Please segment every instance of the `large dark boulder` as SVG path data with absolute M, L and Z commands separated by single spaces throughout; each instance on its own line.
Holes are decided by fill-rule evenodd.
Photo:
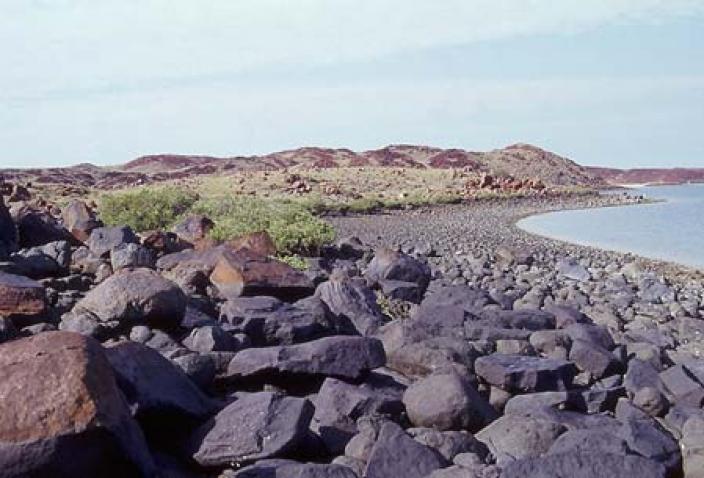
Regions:
M 573 364 L 564 360 L 517 355 L 494 354 L 478 358 L 475 362 L 475 370 L 478 376 L 490 384 L 510 392 L 521 393 L 545 391 L 555 391 L 566 390 L 571 386 L 576 370 Z
M 386 320 L 372 290 L 367 287 L 361 279 L 351 278 L 343 273 L 333 273 L 328 281 L 322 283 L 317 287 L 316 294 L 329 308 L 332 313 L 340 319 L 348 321 L 360 335 L 370 335 L 376 333 Z
M 124 244 L 132 243 L 139 244 L 139 239 L 127 225 L 120 227 L 102 227 L 93 229 L 86 243 L 91 252 L 98 256 L 106 256 L 113 249 Z
M 15 219 L 19 237 L 19 247 L 24 248 L 39 246 L 52 242 L 59 241 L 66 241 L 74 245 L 81 244 L 47 212 L 39 211 L 27 208 L 23 208 L 17 212 Z
M 383 248 L 376 251 L 374 256 L 364 274 L 368 282 L 372 285 L 378 284 L 384 281 L 398 281 L 416 284 L 419 288 L 421 297 L 427 287 L 431 277 L 431 272 L 428 265 L 402 252 L 394 251 L 390 249 Z
M 404 409 L 402 398 L 405 387 L 390 377 L 378 374 L 370 374 L 366 381 L 359 385 L 351 384 L 335 378 L 327 378 L 323 383 L 318 393 L 314 398 L 315 412 L 311 426 L 312 430 L 319 434 L 329 452 L 335 454 L 342 452 L 348 441 L 358 432 L 357 422 L 361 417 L 380 415 L 387 416 L 397 420 L 401 419 Z
M 72 317 L 81 317 L 99 322 L 118 322 L 122 328 L 141 324 L 159 328 L 174 328 L 179 326 L 184 315 L 186 307 L 186 297 L 177 285 L 163 278 L 154 271 L 147 269 L 135 269 L 114 274 L 89 292 L 86 296 L 77 303 L 71 313 Z
M 216 403 L 205 395 L 188 377 L 180 368 L 156 351 L 144 345 L 135 342 L 125 341 L 107 348 L 106 355 L 115 372 L 118 384 L 126 397 L 132 411 L 139 419 L 154 420 L 163 423 L 181 418 L 195 420 L 207 417 L 216 407 Z
M 403 399 L 410 420 L 415 426 L 420 427 L 434 428 L 441 431 L 452 430 L 468 430 L 472 432 L 476 432 L 491 421 L 496 415 L 493 409 L 485 399 L 481 397 L 469 379 L 455 372 L 444 372 L 430 375 L 412 384 L 405 392 Z
M 365 472 L 365 478 L 424 478 L 434 471 L 442 468 L 450 464 L 438 452 L 414 440 L 395 423 L 387 422 L 381 428 L 378 438 L 371 451 Z
M 140 429 L 132 418 L 128 406 L 116 384 L 112 369 L 99 343 L 90 338 L 78 334 L 62 332 L 45 332 L 30 338 L 13 341 L 0 346 L 0 455 L 0 473 L 3 477 L 88 476 L 122 477 L 127 476 L 156 476 L 156 471 Z
M 244 463 L 267 458 L 281 456 L 296 449 L 305 439 L 309 424 L 315 409 L 308 400 L 267 392 L 249 394 L 244 394 L 239 397 L 196 431 L 190 440 L 193 457 L 200 465 L 208 467 L 219 467 Z
M 296 345 L 246 349 L 238 352 L 229 364 L 227 375 L 234 379 L 277 378 L 289 378 L 299 376 L 313 376 L 334 377 L 346 379 L 359 379 L 369 371 L 384 365 L 386 360 L 381 342 L 371 338 L 352 336 L 334 336 Z

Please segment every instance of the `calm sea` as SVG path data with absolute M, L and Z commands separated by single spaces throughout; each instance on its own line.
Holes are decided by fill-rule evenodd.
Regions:
M 665 199 L 663 203 L 571 211 L 563 211 L 533 216 L 519 221 L 518 226 L 533 233 L 574 243 L 623 252 L 631 252 L 642 256 L 669 261 L 704 269 L 704 185 L 692 185 L 647 187 L 637 188 L 632 191 L 654 199 Z

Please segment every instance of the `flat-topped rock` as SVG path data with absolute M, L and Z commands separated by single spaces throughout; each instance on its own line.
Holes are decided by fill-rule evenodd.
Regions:
M 228 366 L 227 376 L 234 379 L 241 379 L 263 377 L 281 377 L 303 375 L 314 375 L 353 379 L 357 379 L 370 370 L 383 366 L 386 360 L 382 343 L 377 339 L 353 336 L 334 336 L 296 345 L 246 349 L 237 353 Z
M 210 276 L 210 281 L 224 298 L 233 298 L 241 296 L 267 295 L 286 300 L 293 300 L 312 295 L 314 287 L 310 279 L 301 272 L 280 261 L 261 255 L 247 249 L 242 249 L 234 252 L 227 250 L 223 251 Z
M 488 356 L 480 357 L 475 362 L 475 372 L 488 383 L 509 392 L 522 393 L 546 391 L 559 391 L 569 388 L 576 372 L 574 364 L 564 360 L 517 355 L 492 354 Z
M 256 460 L 280 456 L 295 449 L 304 438 L 314 411 L 312 404 L 306 399 L 285 396 L 269 392 L 244 394 L 197 430 L 191 438 L 193 457 L 199 464 L 210 467 L 252 462 Z
M 45 289 L 40 283 L 26 277 L 0 272 L 0 315 L 32 315 L 42 313 L 45 309 Z

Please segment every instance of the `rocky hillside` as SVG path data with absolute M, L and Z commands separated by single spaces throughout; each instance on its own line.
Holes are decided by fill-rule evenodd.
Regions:
M 570 160 L 534 146 L 523 144 L 517 144 L 487 152 L 475 152 L 458 149 L 444 149 L 424 146 L 394 145 L 376 150 L 357 152 L 346 149 L 335 149 L 308 147 L 260 156 L 224 158 L 167 154 L 144 156 L 120 166 L 110 167 L 101 167 L 85 164 L 65 168 L 11 169 L 0 170 L 0 174 L 8 181 L 27 182 L 107 189 L 177 179 L 246 171 L 294 169 L 319 169 L 353 167 L 394 167 L 436 169 L 448 169 L 452 168 L 485 173 L 495 176 L 509 176 L 519 179 L 537 179 L 549 185 L 567 186 L 578 185 L 599 185 L 599 180 L 583 167 Z
M 670 184 L 699 183 L 704 182 L 704 168 L 683 168 L 661 169 L 622 169 L 595 167 L 587 167 L 586 170 L 591 174 L 601 179 L 610 184 Z

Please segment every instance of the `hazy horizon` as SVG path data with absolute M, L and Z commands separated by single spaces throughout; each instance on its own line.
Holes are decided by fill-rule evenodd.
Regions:
M 143 1 L 37 0 L 0 5 L 0 46 L 4 74 L 0 78 L 0 142 L 4 147 L 0 167 L 50 167 L 88 162 L 100 165 L 121 164 L 142 155 L 164 153 L 222 156 L 250 156 L 306 146 L 341 147 L 362 151 L 400 143 L 485 151 L 520 142 L 537 145 L 585 165 L 625 168 L 652 167 L 704 167 L 704 140 L 699 131 L 704 121 L 704 63 L 695 59 L 704 57 L 703 0 L 611 0 L 547 2 L 446 0 L 437 2 L 399 1 L 252 0 L 199 2 L 153 0 Z

